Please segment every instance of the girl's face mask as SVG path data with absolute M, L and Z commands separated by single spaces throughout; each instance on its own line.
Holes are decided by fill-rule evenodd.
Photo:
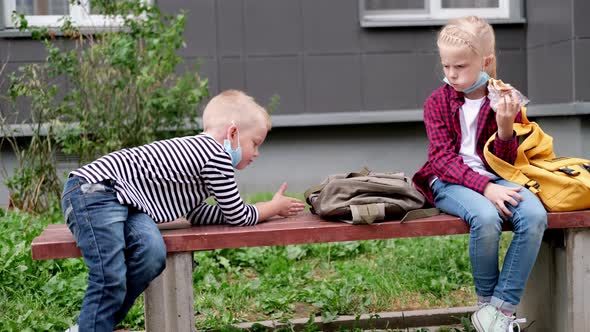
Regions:
M 480 71 L 479 77 L 477 81 L 470 87 L 464 90 L 463 92 L 464 94 L 468 94 L 474 91 L 484 85 L 487 84 L 491 77 L 490 77 L 488 73 L 484 71 Z M 446 83 L 450 85 L 449 81 L 446 77 L 442 80 Z
M 443 81 L 459 91 L 461 91 L 465 94 L 469 94 L 486 85 L 490 78 L 489 74 L 485 71 L 486 63 L 491 63 L 493 55 L 481 57 L 470 50 L 462 47 L 442 46 L 439 49 L 442 64 L 444 68 L 444 77 Z

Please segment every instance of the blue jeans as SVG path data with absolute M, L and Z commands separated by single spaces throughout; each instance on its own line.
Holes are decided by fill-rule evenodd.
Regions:
M 119 203 L 113 186 L 113 182 L 109 180 L 94 184 L 87 183 L 84 179 L 74 176 L 69 178 L 64 187 L 62 198 L 62 208 L 67 225 L 83 255 L 84 261 L 89 268 L 88 285 L 78 320 L 79 331 L 84 332 L 105 331 L 112 332 L 116 324 L 122 321 L 138 296 L 147 288 L 148 284 L 164 270 L 166 262 L 166 248 L 160 232 L 153 220 L 146 214 Z
M 470 227 L 470 234 L 469 251 L 476 292 L 480 302 L 488 302 L 500 309 L 514 312 L 521 298 L 525 285 L 536 259 L 547 224 L 547 213 L 539 199 L 528 189 L 522 188 L 519 193 L 524 198 L 516 207 L 506 204 L 513 215 L 509 220 L 514 225 L 514 236 L 507 252 L 501 273 L 498 268 L 498 251 L 502 220 L 495 206 L 484 196 L 464 186 L 445 182 L 439 179 L 432 184 L 436 207 L 449 214 L 455 215 L 466 221 Z M 520 187 L 516 184 L 499 178 L 492 181 L 496 184 L 511 187 Z

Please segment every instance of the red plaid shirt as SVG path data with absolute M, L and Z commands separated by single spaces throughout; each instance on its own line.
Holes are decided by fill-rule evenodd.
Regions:
M 414 176 L 413 181 L 417 189 L 421 191 L 430 203 L 435 203 L 429 183 L 433 175 L 444 181 L 462 185 L 482 194 L 485 187 L 490 180 L 487 176 L 479 174 L 466 165 L 459 154 L 461 143 L 460 110 L 465 101 L 462 92 L 458 92 L 453 88 L 446 84 L 433 92 L 424 105 L 424 121 L 429 141 L 428 160 Z M 487 139 L 497 131 L 497 124 L 495 118 L 495 112 L 491 109 L 488 98 L 485 98 L 478 115 L 476 152 L 489 172 L 494 173 L 485 160 L 483 153 L 483 149 Z M 496 138 L 491 146 L 491 152 L 507 162 L 513 164 L 516 157 L 518 142 L 515 136 L 511 140 L 505 141 Z M 520 122 L 521 114 L 519 113 L 514 121 Z

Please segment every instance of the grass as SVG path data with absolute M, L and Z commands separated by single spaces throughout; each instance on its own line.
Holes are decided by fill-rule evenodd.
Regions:
M 328 321 L 339 315 L 354 315 L 373 312 L 467 305 L 475 303 L 475 296 L 472 290 L 472 281 L 467 253 L 467 236 L 445 237 L 354 242 L 227 250 L 198 253 L 194 257 L 199 265 L 194 277 L 196 310 L 198 314 L 198 327 L 206 328 L 217 322 L 229 323 L 233 320 L 244 321 L 306 317 L 311 313 L 321 315 Z
M 470 305 L 476 302 L 470 270 L 467 235 L 437 237 L 368 241 L 219 250 L 193 254 L 198 267 L 194 270 L 196 326 L 200 329 L 222 329 L 231 323 L 273 319 L 282 320 L 320 315 L 327 322 L 341 315 L 352 315 L 388 311 Z M 0 211 L 0 331 L 62 331 L 75 322 L 86 286 L 87 271 L 82 259 L 32 261 L 30 254 L 30 242 L 47 224 L 63 222 L 59 209 L 54 208 L 44 215 L 37 217 L 16 211 Z M 133 330 L 143 330 L 143 301 L 140 297 L 123 323 L 124 327 Z M 250 202 L 269 199 L 273 194 L 260 194 L 248 198 Z M 512 236 L 506 233 L 502 241 L 502 257 Z

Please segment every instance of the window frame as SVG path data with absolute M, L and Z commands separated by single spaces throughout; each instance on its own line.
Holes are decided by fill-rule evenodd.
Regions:
M 69 3 L 69 14 L 59 15 L 25 15 L 25 18 L 30 26 L 57 28 L 61 26 L 64 17 L 69 17 L 74 25 L 81 28 L 100 27 L 120 27 L 123 23 L 123 18 L 119 17 L 108 17 L 104 15 L 88 14 L 90 11 L 90 0 L 81 0 L 79 4 Z M 12 13 L 16 10 L 16 0 L 3 0 L 2 10 L 3 14 L 0 23 L 3 23 L 0 28 L 9 29 L 14 29 L 15 27 L 12 17 Z M 149 4 L 153 3 L 153 0 L 140 0 Z
M 442 8 L 442 0 L 425 0 L 425 9 L 419 9 L 383 10 L 365 10 L 367 0 L 359 0 L 359 17 L 361 27 L 415 26 L 436 25 L 444 25 L 450 19 L 473 15 L 479 16 L 486 19 L 489 23 L 525 23 L 524 10 L 524 4 L 523 0 L 498 0 L 499 8 L 452 8 L 448 9 Z

